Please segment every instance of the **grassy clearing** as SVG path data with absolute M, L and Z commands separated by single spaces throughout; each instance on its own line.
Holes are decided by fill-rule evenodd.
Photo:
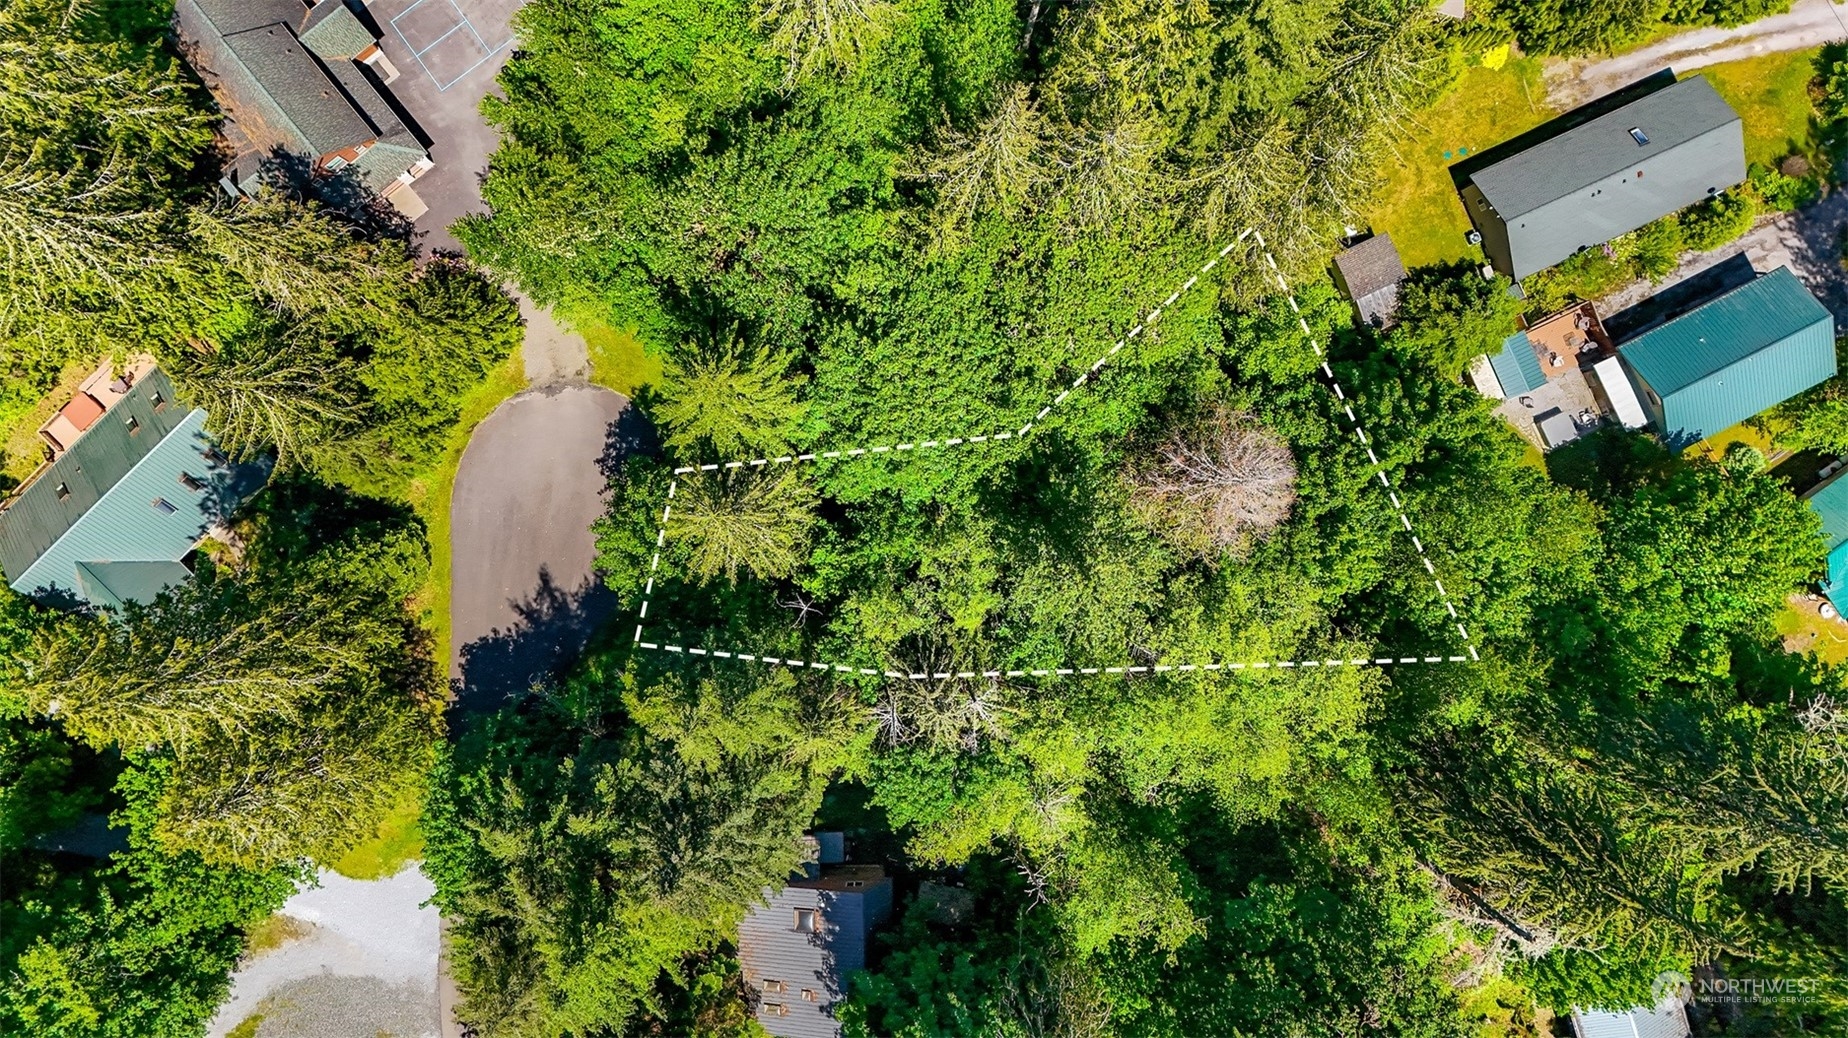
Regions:
M 460 460 L 476 425 L 486 418 L 497 406 L 526 387 L 524 364 L 520 350 L 516 348 L 464 401 L 460 418 L 452 429 L 439 464 L 410 482 L 405 496 L 416 513 L 424 522 L 433 560 L 428 578 L 412 604 L 434 637 L 434 653 L 441 666 L 447 669 L 450 650 L 450 501 Z
M 1514 58 L 1499 70 L 1479 66 L 1468 69 L 1451 91 L 1429 109 L 1409 119 L 1389 161 L 1387 178 L 1366 215 L 1374 230 L 1390 233 L 1407 267 L 1480 255 L 1480 251 L 1465 244 L 1464 236 L 1471 226 L 1446 168 L 1470 154 L 1474 154 L 1531 129 L 1556 114 L 1547 104 L 1538 59 Z
M 34 403 L 0 417 L 0 483 L 16 485 L 35 473 L 44 456 L 45 442 L 36 431 L 76 394 L 81 383 L 99 364 L 100 356 L 66 362 L 53 386 Z
M 1779 452 L 1772 438 L 1782 430 L 1775 428 L 1759 428 L 1749 422 L 1728 427 L 1687 448 L 1683 453 L 1686 457 L 1702 456 L 1714 461 L 1722 461 L 1727 450 L 1735 443 L 1743 443 L 1758 449 L 1768 460 Z
M 225 1038 L 256 1038 L 260 1026 L 265 1018 L 263 1014 L 257 1013 L 246 1018 L 226 1033 Z
M 1839 618 L 1824 619 L 1818 611 L 1819 602 L 1810 602 L 1799 596 L 1792 596 L 1775 618 L 1776 631 L 1782 636 L 1787 651 L 1812 653 L 1826 663 L 1839 664 L 1848 661 L 1848 624 Z
M 1715 66 L 1701 71 L 1719 93 L 1742 117 L 1747 162 L 1771 165 L 1791 153 L 1810 155 L 1816 148 L 1814 110 L 1808 87 L 1815 74 L 1815 61 L 1820 48 L 1773 54 Z
M 381 819 L 372 838 L 357 846 L 331 865 L 333 871 L 354 880 L 376 880 L 394 875 L 410 862 L 421 859 L 425 839 L 420 824 L 422 791 L 418 790 L 408 796 Z
M 564 321 L 586 341 L 592 370 L 591 378 L 594 383 L 630 397 L 645 386 L 658 384 L 662 376 L 662 362 L 659 356 L 648 354 L 632 329 L 618 328 L 587 314 L 571 313 L 564 316 Z

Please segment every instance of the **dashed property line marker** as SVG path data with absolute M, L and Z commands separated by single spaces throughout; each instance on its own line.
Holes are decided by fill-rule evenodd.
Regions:
M 1237 672 L 1296 669 L 1359 668 L 1466 662 L 1472 658 L 1461 654 L 1384 657 L 1365 657 L 1175 664 L 909 672 L 682 645 L 641 641 L 635 643 L 644 650 L 723 659 L 800 670 L 816 670 L 858 676 L 880 677 L 907 681 L 990 679 L 1108 675 L 1130 675 L 1207 672 Z
M 638 621 L 634 634 L 634 643 L 640 643 L 643 631 L 642 621 L 646 619 L 648 607 L 665 542 L 666 528 L 677 486 L 677 480 L 671 480 L 658 525 L 656 538 L 642 601 L 638 613 Z
M 1256 233 L 1254 228 L 1249 228 L 1224 246 L 1191 277 L 1106 351 L 1098 356 L 1062 391 L 1017 430 L 980 435 L 931 439 L 892 444 L 681 466 L 673 470 L 675 475 L 809 462 L 871 454 L 928 449 L 942 449 L 1025 437 L 1075 390 L 1082 387 L 1127 345 L 1155 324 L 1167 309 L 1192 288 L 1239 244 Z
M 1281 274 L 1273 255 L 1261 233 L 1256 233 L 1256 240 L 1265 260 L 1297 319 L 1307 341 L 1318 359 L 1320 368 L 1339 405 L 1353 427 L 1354 431 L 1388 496 L 1404 530 L 1409 536 L 1422 564 L 1431 578 L 1443 605 L 1462 639 L 1470 661 L 1479 661 L 1479 655 L 1468 630 L 1460 620 L 1449 595 L 1439 579 L 1422 542 L 1416 535 L 1406 510 L 1372 444 L 1372 439 L 1361 425 L 1347 396 L 1334 373 L 1320 342 L 1310 330 L 1291 289 Z

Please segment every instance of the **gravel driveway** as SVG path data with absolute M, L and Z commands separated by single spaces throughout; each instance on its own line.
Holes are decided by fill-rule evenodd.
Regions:
M 1682 74 L 1696 69 L 1771 53 L 1801 50 L 1848 38 L 1848 2 L 1833 3 L 1828 0 L 1794 0 L 1791 11 L 1733 28 L 1704 28 L 1664 38 L 1614 57 L 1549 61 L 1543 70 L 1550 104 L 1567 110 L 1641 79 L 1667 66 Z
M 434 886 L 413 864 L 387 880 L 357 881 L 324 871 L 318 886 L 296 893 L 279 912 L 305 925 L 305 935 L 244 960 L 233 975 L 231 995 L 208 1026 L 207 1038 L 219 1038 L 254 1015 L 262 1015 L 255 1038 L 434 1038 L 439 1033 L 436 989 L 439 943 L 438 911 L 424 904 L 434 893 Z

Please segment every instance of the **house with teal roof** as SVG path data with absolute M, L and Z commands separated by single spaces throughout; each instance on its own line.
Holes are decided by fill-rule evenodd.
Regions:
M 1618 354 L 1654 427 L 1671 447 L 1680 449 L 1730 427 L 1812 387 L 1836 374 L 1834 319 L 1786 266 L 1708 300 L 1699 306 L 1618 346 Z
M 147 364 L 83 392 L 64 411 L 79 418 L 47 438 L 52 456 L 38 472 L 0 505 L 0 567 L 13 590 L 51 604 L 119 609 L 129 602 L 149 602 L 164 589 L 191 578 L 184 561 L 203 538 L 264 483 L 267 466 L 234 464 L 217 451 L 205 429 L 206 411 L 181 404 L 169 379 L 157 368 Z
M 1848 554 L 1848 478 L 1848 469 L 1844 469 L 1806 494 L 1805 499 L 1822 520 L 1824 537 L 1827 548 L 1827 570 L 1822 587 L 1823 593 L 1840 613 L 1848 603 Z

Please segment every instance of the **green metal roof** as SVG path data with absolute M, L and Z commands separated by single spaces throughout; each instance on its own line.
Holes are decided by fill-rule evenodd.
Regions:
M 1824 539 L 1828 549 L 1828 572 L 1823 588 L 1825 594 L 1840 612 L 1844 604 L 1842 592 L 1848 589 L 1848 473 L 1823 484 L 1808 494 L 1806 500 L 1822 521 Z
M 191 571 L 179 561 L 107 562 L 96 561 L 75 563 L 78 592 L 91 603 L 119 610 L 128 602 L 149 603 L 165 589 L 186 582 L 191 576 Z
M 173 569 L 114 569 L 120 563 L 179 563 L 213 523 L 225 517 L 262 484 L 267 469 L 260 465 L 231 466 L 207 457 L 213 443 L 204 430 L 206 412 L 180 405 L 166 376 L 157 369 L 143 375 L 125 397 L 111 406 L 0 515 L 0 563 L 12 588 L 28 595 L 69 594 L 102 605 L 118 605 L 125 595 L 138 601 L 152 580 L 174 576 Z
M 1505 340 L 1502 351 L 1488 359 L 1506 395 L 1513 396 L 1529 392 L 1545 384 L 1545 378 L 1532 342 L 1524 332 L 1517 332 Z
M 1655 397 L 1649 404 L 1664 436 L 1672 443 L 1691 443 L 1740 422 L 1835 375 L 1834 320 L 1788 268 L 1778 268 L 1620 346 L 1619 356 Z

